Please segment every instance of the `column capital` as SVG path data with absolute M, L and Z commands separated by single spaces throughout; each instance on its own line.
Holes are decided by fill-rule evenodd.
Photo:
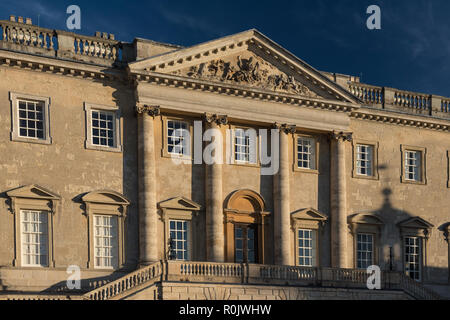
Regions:
M 138 115 L 147 113 L 150 116 L 155 117 L 159 115 L 160 115 L 160 106 L 154 106 L 144 105 L 138 104 L 136 107 L 136 112 Z
M 286 124 L 274 123 L 273 126 L 273 128 L 277 129 L 284 132 L 284 133 L 289 134 L 294 134 L 296 131 L 296 125 L 290 125 Z
M 353 140 L 353 133 L 351 132 L 333 131 L 330 136 L 331 140 L 338 140 L 342 139 L 344 142 L 347 141 L 352 142 Z
M 203 121 L 210 124 L 214 123 L 218 125 L 224 125 L 228 124 L 228 116 L 226 115 L 222 115 L 206 113 L 203 116 Z
M 444 232 L 444 235 L 445 239 L 449 244 L 450 246 L 450 223 L 449 223 L 443 228 Z

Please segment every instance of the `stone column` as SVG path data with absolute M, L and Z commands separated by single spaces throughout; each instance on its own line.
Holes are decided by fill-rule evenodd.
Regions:
M 208 262 L 225 262 L 225 246 L 224 223 L 223 198 L 222 179 L 222 163 L 218 163 L 209 164 L 205 164 L 205 182 L 206 216 L 206 252 Z M 213 129 L 220 130 L 221 125 L 228 124 L 227 116 L 222 116 L 205 114 L 204 119 L 207 129 Z M 222 162 L 224 161 L 223 152 L 223 142 L 220 146 L 222 153 Z M 211 143 L 216 139 L 213 135 Z M 215 151 L 211 156 L 215 157 Z
M 136 109 L 138 117 L 138 152 L 139 206 L 139 226 L 140 260 L 140 265 L 147 265 L 160 260 L 159 253 L 159 244 L 157 232 L 157 211 L 156 188 L 155 146 L 154 139 L 154 118 L 160 114 L 160 110 L 158 106 L 137 105 Z
M 274 243 L 275 264 L 282 265 L 291 265 L 291 242 L 290 195 L 290 166 L 292 162 L 289 156 L 289 140 L 290 134 L 295 133 L 296 127 L 292 126 L 275 124 L 275 128 L 279 129 L 279 171 L 274 178 L 274 203 L 275 201 L 274 227 L 275 245 Z
M 352 133 L 333 132 L 331 136 L 331 188 L 330 192 L 331 198 L 331 241 L 332 267 L 339 268 L 347 268 L 347 239 L 348 233 L 347 220 L 346 189 L 346 170 L 345 147 L 345 141 L 352 141 Z

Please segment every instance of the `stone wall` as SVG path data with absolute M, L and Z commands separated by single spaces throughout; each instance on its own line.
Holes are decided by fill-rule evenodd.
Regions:
M 409 296 L 400 291 L 392 291 L 386 290 L 372 291 L 361 289 L 329 288 L 296 287 L 274 286 L 267 285 L 263 286 L 252 285 L 210 284 L 194 284 L 174 282 L 163 282 L 158 285 L 160 297 L 164 300 L 406 300 L 411 298 Z M 154 287 L 136 293 L 135 295 L 125 298 L 134 300 L 149 299 L 153 300 L 154 294 Z

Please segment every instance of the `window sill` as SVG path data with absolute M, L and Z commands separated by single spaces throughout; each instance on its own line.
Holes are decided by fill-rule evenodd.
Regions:
M 295 165 L 293 167 L 293 171 L 296 172 L 300 172 L 304 173 L 313 174 L 319 175 L 319 170 L 315 169 L 312 169 L 300 168 Z
M 122 153 L 122 146 L 116 147 L 108 147 L 98 146 L 85 143 L 85 149 L 92 150 L 108 152 L 118 153 Z
M 186 155 L 180 156 L 176 154 L 171 154 L 163 150 L 161 154 L 162 159 L 163 158 L 172 159 L 176 161 L 181 162 L 185 164 L 189 164 L 193 161 L 193 157 L 192 156 L 188 156 Z
M 358 175 L 354 173 L 353 173 L 352 177 L 355 179 L 365 180 L 378 181 L 379 181 L 379 177 L 378 175 L 376 176 L 370 176 Z
M 259 168 L 261 167 L 259 163 L 252 163 L 240 162 L 234 161 L 229 164 L 231 165 L 244 167 L 248 167 Z
M 52 144 L 52 140 L 51 138 L 45 139 L 37 139 L 22 137 L 12 135 L 11 137 L 11 141 L 15 142 L 19 142 L 37 144 L 50 145 Z
M 417 181 L 407 180 L 403 178 L 401 178 L 401 183 L 404 184 L 421 185 L 427 185 L 427 182 L 425 181 Z

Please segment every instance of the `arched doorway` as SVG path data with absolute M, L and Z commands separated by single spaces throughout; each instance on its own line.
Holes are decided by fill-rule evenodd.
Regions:
M 225 213 L 226 259 L 228 262 L 245 263 L 257 263 L 264 264 L 265 260 L 264 254 L 266 225 L 267 223 L 266 218 L 270 213 L 265 210 L 265 203 L 262 197 L 254 191 L 245 189 L 233 192 L 226 200 L 224 212 Z

